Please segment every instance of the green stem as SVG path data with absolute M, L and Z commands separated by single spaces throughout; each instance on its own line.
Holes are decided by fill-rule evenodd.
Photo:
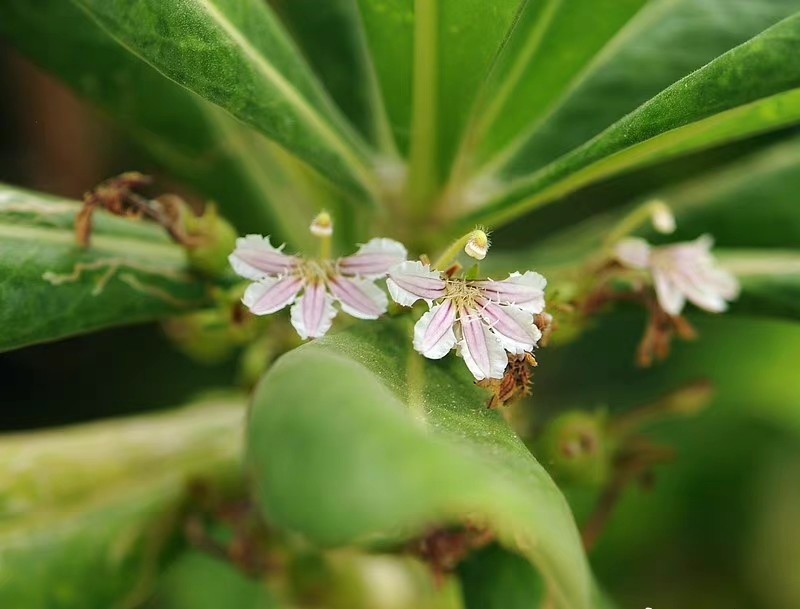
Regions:
M 435 269 L 444 270 L 451 265 L 455 261 L 470 239 L 473 235 L 473 231 L 470 232 L 455 240 L 451 244 L 436 260 L 431 266 Z
M 331 242 L 332 240 L 330 236 L 320 236 L 319 239 L 319 256 L 320 260 L 331 260 Z
M 624 217 L 619 222 L 609 233 L 603 243 L 605 249 L 611 249 L 617 242 L 631 234 L 642 225 L 650 222 L 656 212 L 664 210 L 666 206 L 663 202 L 655 200 L 641 205 L 636 208 Z
M 437 2 L 433 0 L 415 0 L 415 17 L 414 74 L 412 107 L 413 111 L 408 190 L 415 210 L 420 216 L 429 213 L 430 198 L 436 186 L 437 178 L 436 158 L 437 154 L 436 128 L 437 116 L 437 30 Z

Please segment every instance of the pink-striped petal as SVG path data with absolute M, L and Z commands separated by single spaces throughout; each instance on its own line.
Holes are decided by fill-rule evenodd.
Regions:
M 340 259 L 338 265 L 340 272 L 346 275 L 355 275 L 368 278 L 374 278 L 386 276 L 390 268 L 406 260 L 407 256 L 407 250 L 401 243 L 387 238 L 375 238 L 360 247 L 356 254 Z
M 459 322 L 463 338 L 459 343 L 459 352 L 476 380 L 482 380 L 487 378 L 502 379 L 508 361 L 506 352 L 475 311 L 467 312 L 461 310 L 459 314 Z
M 388 298 L 384 292 L 369 279 L 351 278 L 340 276 L 335 276 L 329 280 L 329 287 L 333 295 L 340 303 L 343 311 L 357 318 L 364 319 L 376 319 L 388 309 Z
M 727 308 L 727 303 L 723 296 L 715 290 L 713 284 L 707 281 L 705 275 L 700 268 L 693 269 L 689 268 L 677 267 L 664 271 L 667 277 L 686 298 L 700 308 L 713 313 L 724 312 Z
M 527 271 L 523 274 L 513 273 L 506 279 L 501 281 L 485 280 L 474 281 L 473 284 L 480 288 L 487 299 L 496 303 L 514 305 L 518 308 L 533 314 L 541 313 L 545 307 L 544 292 L 547 282 L 543 276 L 533 271 Z
M 291 322 L 302 339 L 322 337 L 330 328 L 336 314 L 336 310 L 333 304 L 333 299 L 328 293 L 323 282 L 315 282 L 307 286 L 303 294 L 291 308 Z
M 298 264 L 299 258 L 282 253 L 281 248 L 276 248 L 271 245 L 269 236 L 263 237 L 259 235 L 252 234 L 237 239 L 235 251 L 228 258 L 232 267 L 237 274 L 248 279 L 257 280 L 272 275 L 284 275 Z
M 650 263 L 651 251 L 651 247 L 644 239 L 631 237 L 624 239 L 617 244 L 614 249 L 615 255 L 618 261 L 625 266 L 635 269 L 643 269 L 648 267 Z
M 282 278 L 266 277 L 248 286 L 241 301 L 253 313 L 257 315 L 266 315 L 277 311 L 294 302 L 304 283 L 304 279 L 294 276 L 289 276 Z
M 686 298 L 677 285 L 666 272 L 654 268 L 653 273 L 653 278 L 657 299 L 662 309 L 667 313 L 671 315 L 679 315 L 685 305 Z
M 450 300 L 446 300 L 441 304 L 435 306 L 423 315 L 415 325 L 413 345 L 416 350 L 429 359 L 442 359 L 456 344 L 457 340 L 453 328 L 456 317 L 456 307 Z
M 421 299 L 429 303 L 444 296 L 446 283 L 439 272 L 431 270 L 429 266 L 417 261 L 407 261 L 391 268 L 388 273 L 387 286 L 392 297 L 396 302 L 404 306 L 410 306 Z
M 505 306 L 484 302 L 480 313 L 504 349 L 510 353 L 519 354 L 532 351 L 541 337 L 541 332 L 534 322 L 533 314 L 525 312 L 512 306 Z

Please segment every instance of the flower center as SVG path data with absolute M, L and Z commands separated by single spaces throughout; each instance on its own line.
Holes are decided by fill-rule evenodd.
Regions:
M 309 283 L 316 283 L 324 281 L 334 274 L 335 266 L 333 261 L 329 260 L 307 259 L 303 259 L 297 266 L 295 272 L 298 276 L 302 277 Z
M 445 298 L 452 300 L 458 309 L 475 309 L 480 307 L 479 301 L 483 296 L 480 289 L 463 279 L 447 279 L 445 286 Z

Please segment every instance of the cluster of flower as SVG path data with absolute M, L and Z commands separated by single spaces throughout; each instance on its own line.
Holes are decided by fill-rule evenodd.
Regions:
M 250 235 L 238 240 L 236 248 L 229 259 L 237 274 L 253 281 L 244 293 L 243 302 L 255 315 L 271 314 L 291 304 L 291 322 L 302 338 L 321 337 L 328 331 L 337 312 L 335 302 L 346 313 L 360 319 L 376 319 L 388 310 L 388 297 L 375 281 L 385 278 L 392 298 L 401 305 L 410 306 L 419 300 L 425 300 L 430 308 L 415 325 L 414 348 L 428 358 L 439 359 L 456 347 L 477 380 L 502 377 L 507 364 L 507 353 L 520 354 L 533 351 L 541 335 L 534 322 L 534 315 L 544 310 L 545 279 L 539 274 L 529 271 L 522 275 L 515 273 L 502 281 L 457 279 L 418 261 L 408 261 L 406 248 L 399 242 L 383 238 L 376 238 L 361 246 L 355 254 L 337 259 L 315 259 L 286 254 L 271 244 L 268 236 Z M 323 237 L 328 237 L 317 224 L 312 224 L 312 232 Z M 466 247 L 480 250 L 481 246 L 469 240 Z
M 534 320 L 536 315 L 544 312 L 546 279 L 537 272 L 513 273 L 503 280 L 459 278 L 420 261 L 407 260 L 407 250 L 400 242 L 384 238 L 376 238 L 361 246 L 355 254 L 337 259 L 326 256 L 311 258 L 287 254 L 270 243 L 269 237 L 249 235 L 238 240 L 236 248 L 229 258 L 232 267 L 240 276 L 253 281 L 244 293 L 243 302 L 255 315 L 271 314 L 291 305 L 291 323 L 303 339 L 321 337 L 329 330 L 337 313 L 336 302 L 345 313 L 360 319 L 376 319 L 388 310 L 388 297 L 375 281 L 385 278 L 389 294 L 400 305 L 411 306 L 422 299 L 430 308 L 415 324 L 413 347 L 428 359 L 441 359 L 455 348 L 477 381 L 502 378 L 511 355 L 521 356 L 534 350 L 543 335 Z M 669 315 L 679 315 L 687 299 L 704 309 L 717 312 L 725 309 L 726 301 L 736 297 L 739 287 L 734 277 L 716 267 L 710 253 L 711 238 L 703 237 L 694 242 L 655 248 L 643 240 L 631 238 L 620 240 L 615 249 L 616 259 L 627 268 L 650 271 L 660 305 Z M 476 229 L 459 243 L 470 256 L 482 260 L 488 249 L 488 241 L 484 232 Z M 333 232 L 328 214 L 321 214 L 311 226 L 312 234 L 328 240 Z

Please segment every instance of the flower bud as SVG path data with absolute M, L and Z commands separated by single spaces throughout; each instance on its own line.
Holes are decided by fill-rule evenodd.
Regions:
M 490 244 L 488 236 L 482 229 L 476 229 L 471 233 L 467 242 L 464 248 L 465 253 L 471 257 L 478 260 L 483 260 L 487 255 Z
M 549 423 L 537 443 L 539 459 L 548 469 L 553 477 L 558 481 L 596 487 L 606 482 L 611 470 L 611 449 L 606 428 L 606 416 L 604 412 L 592 413 L 581 411 L 571 411 L 558 416 Z
M 309 227 L 310 232 L 317 237 L 331 237 L 333 233 L 333 223 L 330 214 L 326 211 L 322 211 L 313 220 Z
M 659 233 L 666 234 L 670 234 L 674 232 L 676 228 L 676 220 L 671 210 L 667 204 L 659 200 L 651 202 L 651 221 L 654 227 Z
M 195 244 L 186 249 L 189 262 L 192 268 L 210 277 L 222 276 L 229 268 L 228 256 L 235 246 L 237 234 L 234 228 L 222 217 L 218 213 L 215 205 L 209 203 L 201 216 L 196 216 L 189 212 L 183 214 L 183 222 L 186 233 L 194 239 Z
M 238 324 L 231 321 L 230 311 L 224 308 L 213 308 L 166 319 L 162 323 L 163 330 L 176 348 L 196 362 L 207 365 L 217 364 L 228 360 L 238 348 L 252 339 L 256 330 L 256 322 L 249 320 Z

